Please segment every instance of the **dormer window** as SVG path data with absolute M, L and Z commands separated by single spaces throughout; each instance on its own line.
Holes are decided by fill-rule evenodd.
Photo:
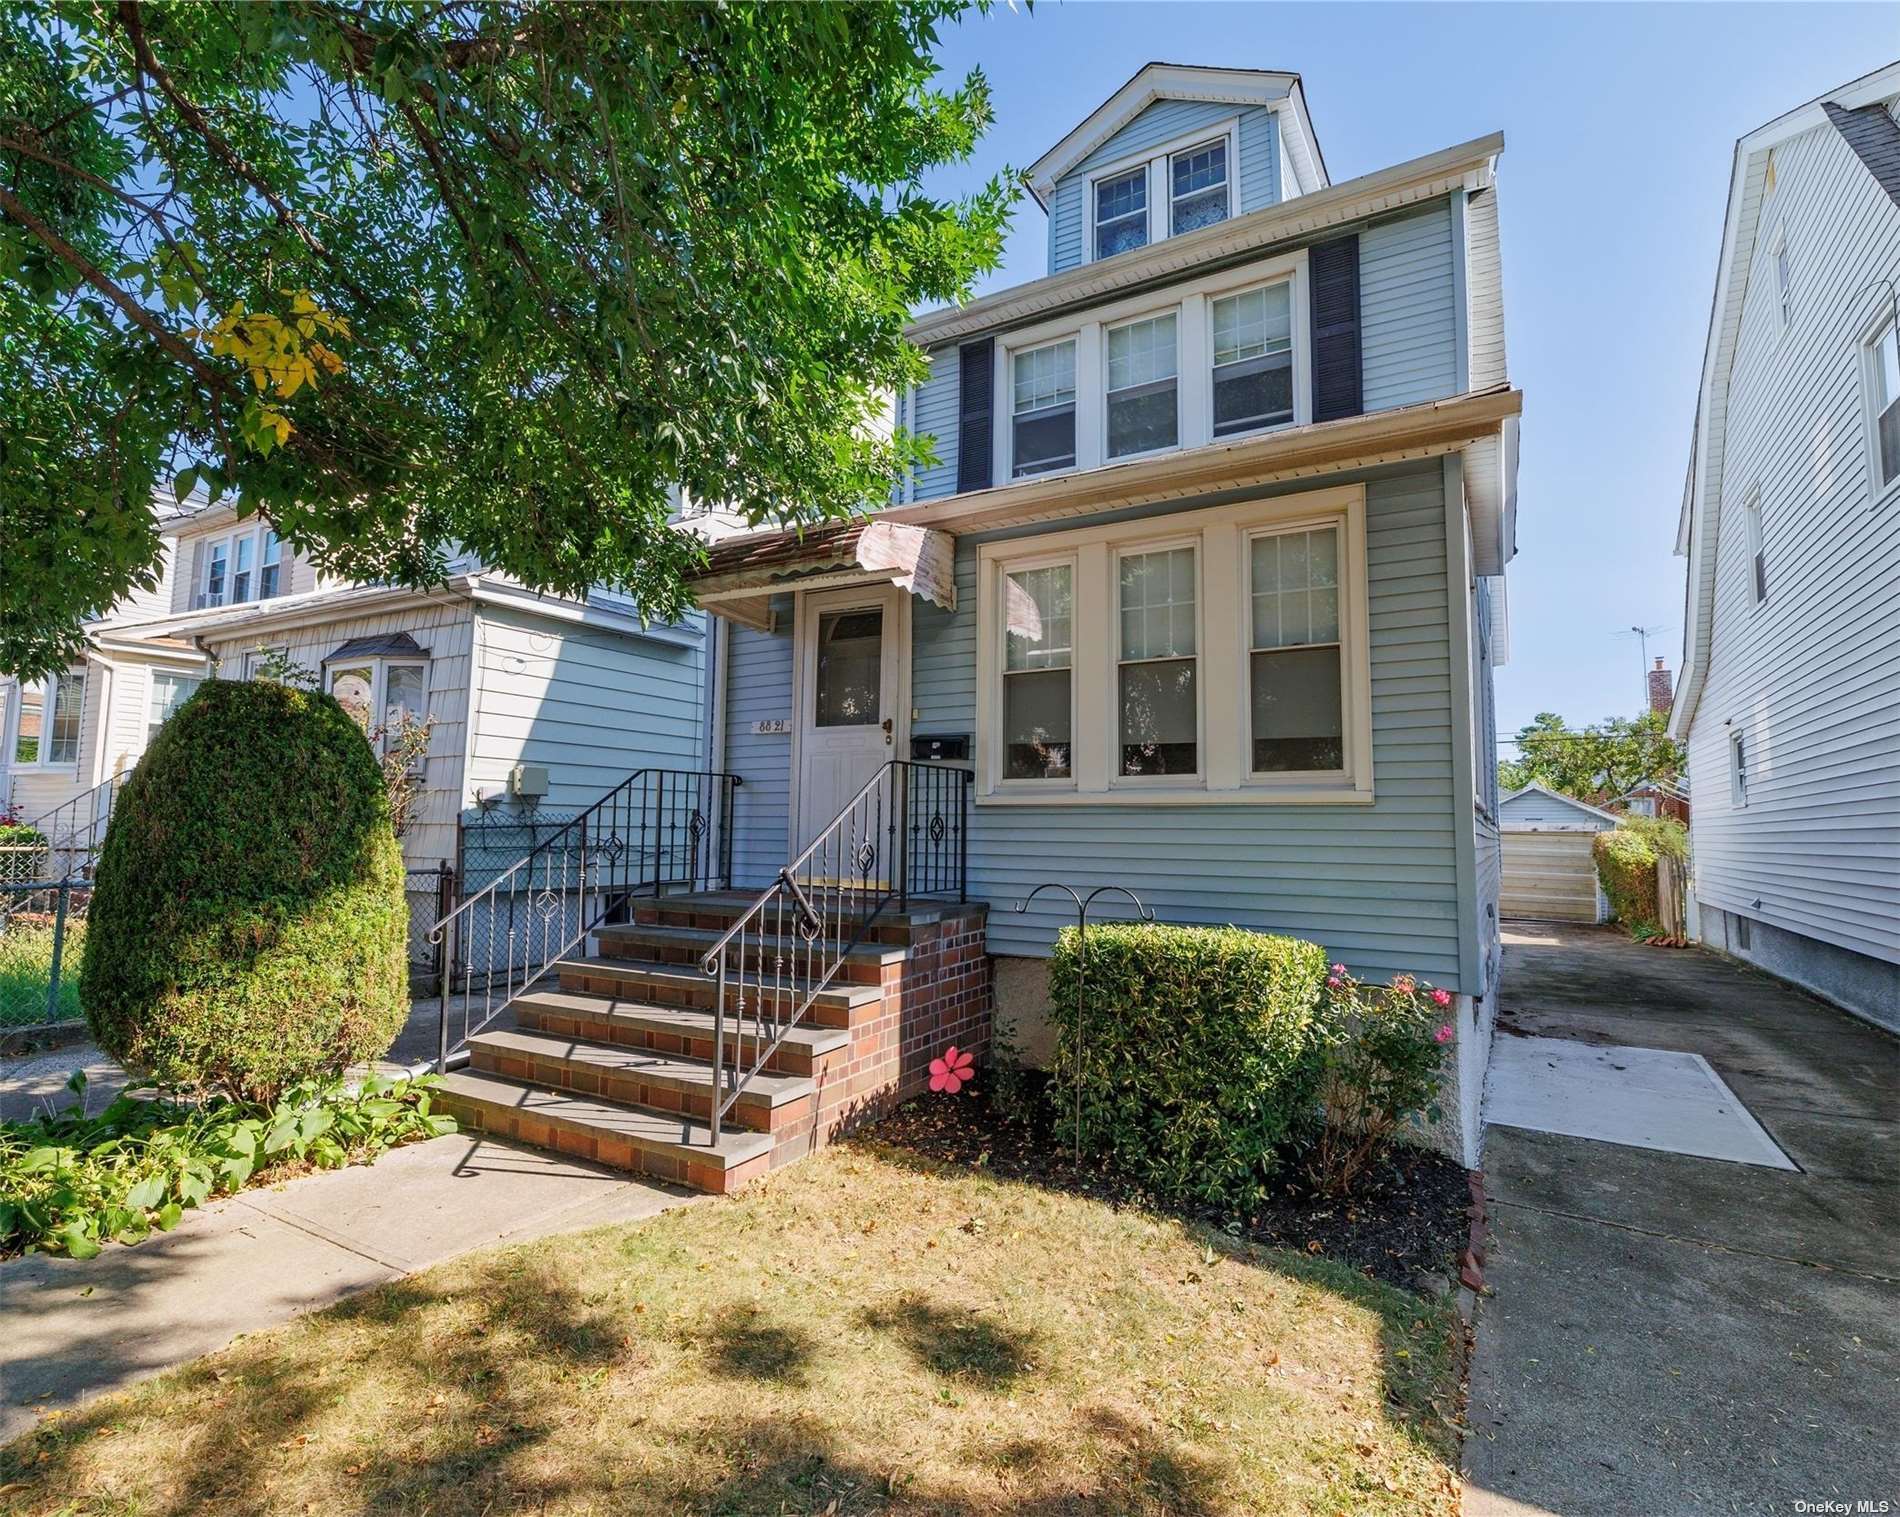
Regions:
M 1148 241 L 1147 165 L 1143 164 L 1124 173 L 1098 180 L 1095 185 L 1095 258 L 1100 259 L 1144 246 Z
M 1227 139 L 1223 137 L 1172 155 L 1170 161 L 1171 198 L 1170 215 L 1171 234 L 1176 235 L 1220 222 L 1229 217 L 1229 184 Z
M 1073 338 L 1012 354 L 1013 394 L 1012 417 L 1014 474 L 1019 477 L 1073 467 L 1076 461 L 1076 344 Z

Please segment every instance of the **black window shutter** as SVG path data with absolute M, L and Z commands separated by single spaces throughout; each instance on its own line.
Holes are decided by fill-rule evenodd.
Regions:
M 994 339 L 986 338 L 959 346 L 959 418 L 957 468 L 957 490 L 961 492 L 990 488 L 993 483 L 993 435 Z
M 1359 414 L 1363 411 L 1360 321 L 1358 236 L 1350 235 L 1310 247 L 1309 267 L 1312 283 L 1313 419 L 1320 422 Z

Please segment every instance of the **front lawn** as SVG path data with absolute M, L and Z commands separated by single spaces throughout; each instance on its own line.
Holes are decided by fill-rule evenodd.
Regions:
M 865 1140 L 830 1149 L 731 1201 L 705 1201 L 640 1224 L 486 1252 L 372 1292 L 42 1426 L 0 1453 L 0 1506 L 22 1513 L 342 1512 L 937 1513 L 1452 1513 L 1459 1330 L 1455 1311 L 1320 1259 L 1225 1242 L 1176 1222 L 925 1160 Z
M 84 942 L 84 919 L 74 919 L 67 922 L 62 946 L 61 985 L 53 1016 L 47 1016 L 55 928 L 49 925 L 28 925 L 13 921 L 0 928 L 0 1028 L 79 1019 L 83 1014 L 79 998 L 79 971 Z

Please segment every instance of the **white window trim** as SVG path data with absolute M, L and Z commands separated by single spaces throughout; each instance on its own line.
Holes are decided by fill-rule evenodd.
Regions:
M 89 680 L 85 668 L 70 669 L 35 681 L 15 681 L 6 717 L 4 768 L 13 773 L 77 773 L 85 750 L 85 719 Z M 56 680 L 62 676 L 77 679 L 80 686 L 80 722 L 74 757 L 69 761 L 52 761 L 49 757 Z M 37 758 L 23 762 L 17 755 L 18 730 L 24 691 L 37 688 L 41 695 L 41 738 Z
M 1302 249 L 1156 292 L 1132 296 L 1088 311 L 997 336 L 991 412 L 1006 423 L 993 428 L 993 477 L 1007 485 L 1038 481 L 1179 451 L 1261 435 L 1274 430 L 1305 425 L 1311 421 L 1311 332 L 1308 254 Z M 1290 421 L 1216 439 L 1213 434 L 1212 318 L 1208 308 L 1211 299 L 1282 281 L 1291 282 L 1294 415 Z M 1176 313 L 1178 441 L 1174 448 L 1110 458 L 1106 450 L 1106 328 L 1172 312 Z M 1013 468 L 1013 355 L 1072 338 L 1076 343 L 1076 464 L 1017 478 Z
M 1333 642 L 1297 644 L 1261 650 L 1252 645 L 1252 541 L 1257 538 L 1280 536 L 1333 525 L 1329 520 L 1310 523 L 1253 523 L 1240 533 L 1240 558 L 1243 654 L 1248 685 L 1243 698 L 1243 754 L 1247 783 L 1258 785 L 1338 782 L 1338 771 L 1259 771 L 1252 768 L 1253 750 L 1251 660 L 1255 652 L 1297 651 L 1302 648 L 1338 647 L 1340 655 L 1342 725 L 1350 724 L 1352 670 L 1349 666 L 1347 629 L 1344 619 L 1344 562 L 1338 564 L 1341 597 L 1339 635 Z M 1347 547 L 1347 533 L 1339 528 L 1338 549 L 1342 561 Z M 1350 766 L 1350 734 L 1342 732 L 1342 746 Z M 1479 701 L 1471 702 L 1475 722 Z
M 1236 132 L 1224 132 L 1199 139 L 1184 148 L 1178 148 L 1168 154 L 1163 167 L 1167 196 L 1165 223 L 1167 236 L 1184 235 L 1173 231 L 1173 206 L 1179 198 L 1173 188 L 1172 162 L 1174 157 L 1193 152 L 1220 142 L 1224 144 L 1225 177 L 1222 186 L 1225 202 L 1224 220 L 1233 220 L 1237 212 L 1238 142 Z M 1193 191 L 1187 199 L 1206 192 Z
M 1729 790 L 1732 809 L 1745 809 L 1748 804 L 1748 767 L 1747 734 L 1742 729 L 1734 728 L 1729 732 Z
M 1877 507 L 1900 498 L 1900 472 L 1889 482 L 1882 484 L 1879 433 L 1878 381 L 1876 344 L 1894 324 L 1896 314 L 1891 304 L 1883 298 L 1875 315 L 1859 334 L 1856 352 L 1860 372 L 1869 502 L 1870 506 Z
M 1365 494 L 1363 485 L 1347 485 L 1155 518 L 1089 526 L 1043 536 L 981 545 L 978 564 L 978 669 L 975 801 L 978 805 L 1369 804 L 1374 800 L 1371 733 L 1370 660 Z M 1340 594 L 1345 771 L 1327 777 L 1250 774 L 1250 607 L 1246 602 L 1240 543 L 1251 530 L 1335 526 L 1341 530 Z M 1197 545 L 1198 604 L 1197 683 L 1201 776 L 1119 776 L 1117 561 L 1119 552 L 1191 541 Z M 1072 677 L 1072 778 L 1064 781 L 1002 781 L 1002 573 L 1072 557 L 1075 565 Z
M 155 669 L 150 671 L 145 682 L 145 744 L 148 748 L 152 740 L 165 723 L 160 721 L 155 727 L 153 719 L 153 704 L 156 696 L 158 682 L 162 679 L 176 679 L 190 682 L 193 688 L 186 698 L 194 695 L 207 676 L 178 670 Z
M 1096 184 L 1101 180 L 1119 177 L 1138 166 L 1147 167 L 1148 248 L 1167 239 L 1171 234 L 1172 187 L 1170 165 L 1174 154 L 1225 139 L 1227 147 L 1228 220 L 1238 216 L 1239 144 L 1240 115 L 1236 114 L 1153 146 L 1126 153 L 1087 171 L 1084 186 L 1083 264 L 1106 260 L 1097 259 Z
M 1075 791 L 1077 782 L 1079 699 L 1076 597 L 1081 571 L 1075 551 L 1027 552 L 1001 561 L 995 571 L 997 590 L 985 613 L 995 621 L 987 630 L 996 650 L 995 718 L 987 732 L 988 762 L 979 761 L 979 771 L 991 775 L 996 793 L 1044 796 Z M 1071 753 L 1068 777 L 1006 778 L 1003 683 L 1007 676 L 1005 668 L 1007 596 L 1002 593 L 1003 575 L 1056 566 L 1068 567 L 1071 572 L 1071 650 L 1069 666 Z
M 419 718 L 426 721 L 430 714 L 433 691 L 431 680 L 431 660 L 412 656 L 371 655 L 366 657 L 347 657 L 325 662 L 322 669 L 322 688 L 325 694 L 333 694 L 333 677 L 336 672 L 371 667 L 370 731 L 373 749 L 380 755 L 387 751 L 387 733 L 377 735 L 386 723 L 388 673 L 393 668 L 410 668 L 420 670 L 423 677 L 423 707 Z
M 1147 315 L 1102 324 L 1099 397 L 1104 463 L 1122 464 L 1180 450 L 1183 421 L 1183 393 L 1186 381 L 1181 367 L 1182 349 L 1181 313 L 1163 309 Z M 1171 315 L 1175 315 L 1174 362 L 1176 443 L 1116 455 L 1108 453 L 1109 404 L 1111 391 L 1109 381 L 1109 335 L 1115 330 Z M 1081 400 L 1081 377 L 1078 372 L 1078 406 Z
M 1778 335 L 1785 336 L 1792 324 L 1792 310 L 1795 288 L 1785 223 L 1778 222 L 1773 240 L 1770 246 L 1770 287 L 1775 302 Z M 1788 260 L 1788 280 L 1784 289 L 1781 278 L 1783 259 Z
M 1752 609 L 1758 610 L 1768 603 L 1760 486 L 1756 484 L 1750 486 L 1743 499 L 1744 539 L 1748 557 L 1745 567 L 1749 601 Z M 1758 576 L 1757 565 L 1758 559 L 1762 566 Z
M 264 566 L 265 539 L 275 529 L 267 522 L 260 521 L 252 525 L 208 534 L 195 540 L 193 554 L 202 546 L 202 564 L 192 589 L 191 610 L 212 609 L 208 596 L 213 551 L 221 545 L 226 552 L 224 586 L 219 606 L 226 607 L 258 603 L 263 600 L 280 598 L 286 594 L 290 555 L 279 538 L 278 587 L 271 597 L 259 594 Z M 248 539 L 252 545 L 250 593 L 241 601 L 233 597 L 233 585 L 237 567 L 237 543 Z
M 1178 521 L 1168 518 L 1143 523 L 1151 532 L 1160 527 L 1168 529 L 1164 534 L 1114 542 L 1109 555 L 1112 641 L 1109 650 L 1109 701 L 1113 715 L 1112 739 L 1109 753 L 1110 787 L 1115 790 L 1144 791 L 1206 788 L 1208 769 L 1208 682 L 1206 676 L 1207 621 L 1204 532 L 1181 533 Z M 1127 557 L 1184 548 L 1193 552 L 1195 567 L 1195 734 L 1197 765 L 1192 775 L 1129 775 L 1121 773 L 1120 673 L 1126 662 L 1174 662 L 1178 660 L 1124 660 L 1121 648 L 1121 561 Z

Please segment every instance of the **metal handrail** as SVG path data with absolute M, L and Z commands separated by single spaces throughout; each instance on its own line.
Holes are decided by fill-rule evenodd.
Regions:
M 98 857 L 114 803 L 128 775 L 119 772 L 24 825 L 44 836 L 50 871 L 56 854 L 66 855 L 58 871 L 61 875 L 89 879 Z
M 729 927 L 701 959 L 701 970 L 715 980 L 711 1136 L 717 1142 L 726 1114 L 842 969 L 847 957 L 892 902 L 905 910 L 913 899 L 967 897 L 970 770 L 947 765 L 893 759 L 885 764 Z M 729 993 L 734 991 L 735 1047 L 728 1061 L 725 1038 Z
M 723 889 L 730 884 L 733 841 L 733 797 L 743 780 L 726 772 L 644 769 L 633 773 L 440 918 L 428 935 L 429 944 L 442 947 L 437 1069 L 444 1072 L 464 1046 L 596 928 L 624 912 L 633 897 L 676 889 Z M 450 1044 L 451 1002 L 459 995 L 462 1005 L 461 1035 Z

